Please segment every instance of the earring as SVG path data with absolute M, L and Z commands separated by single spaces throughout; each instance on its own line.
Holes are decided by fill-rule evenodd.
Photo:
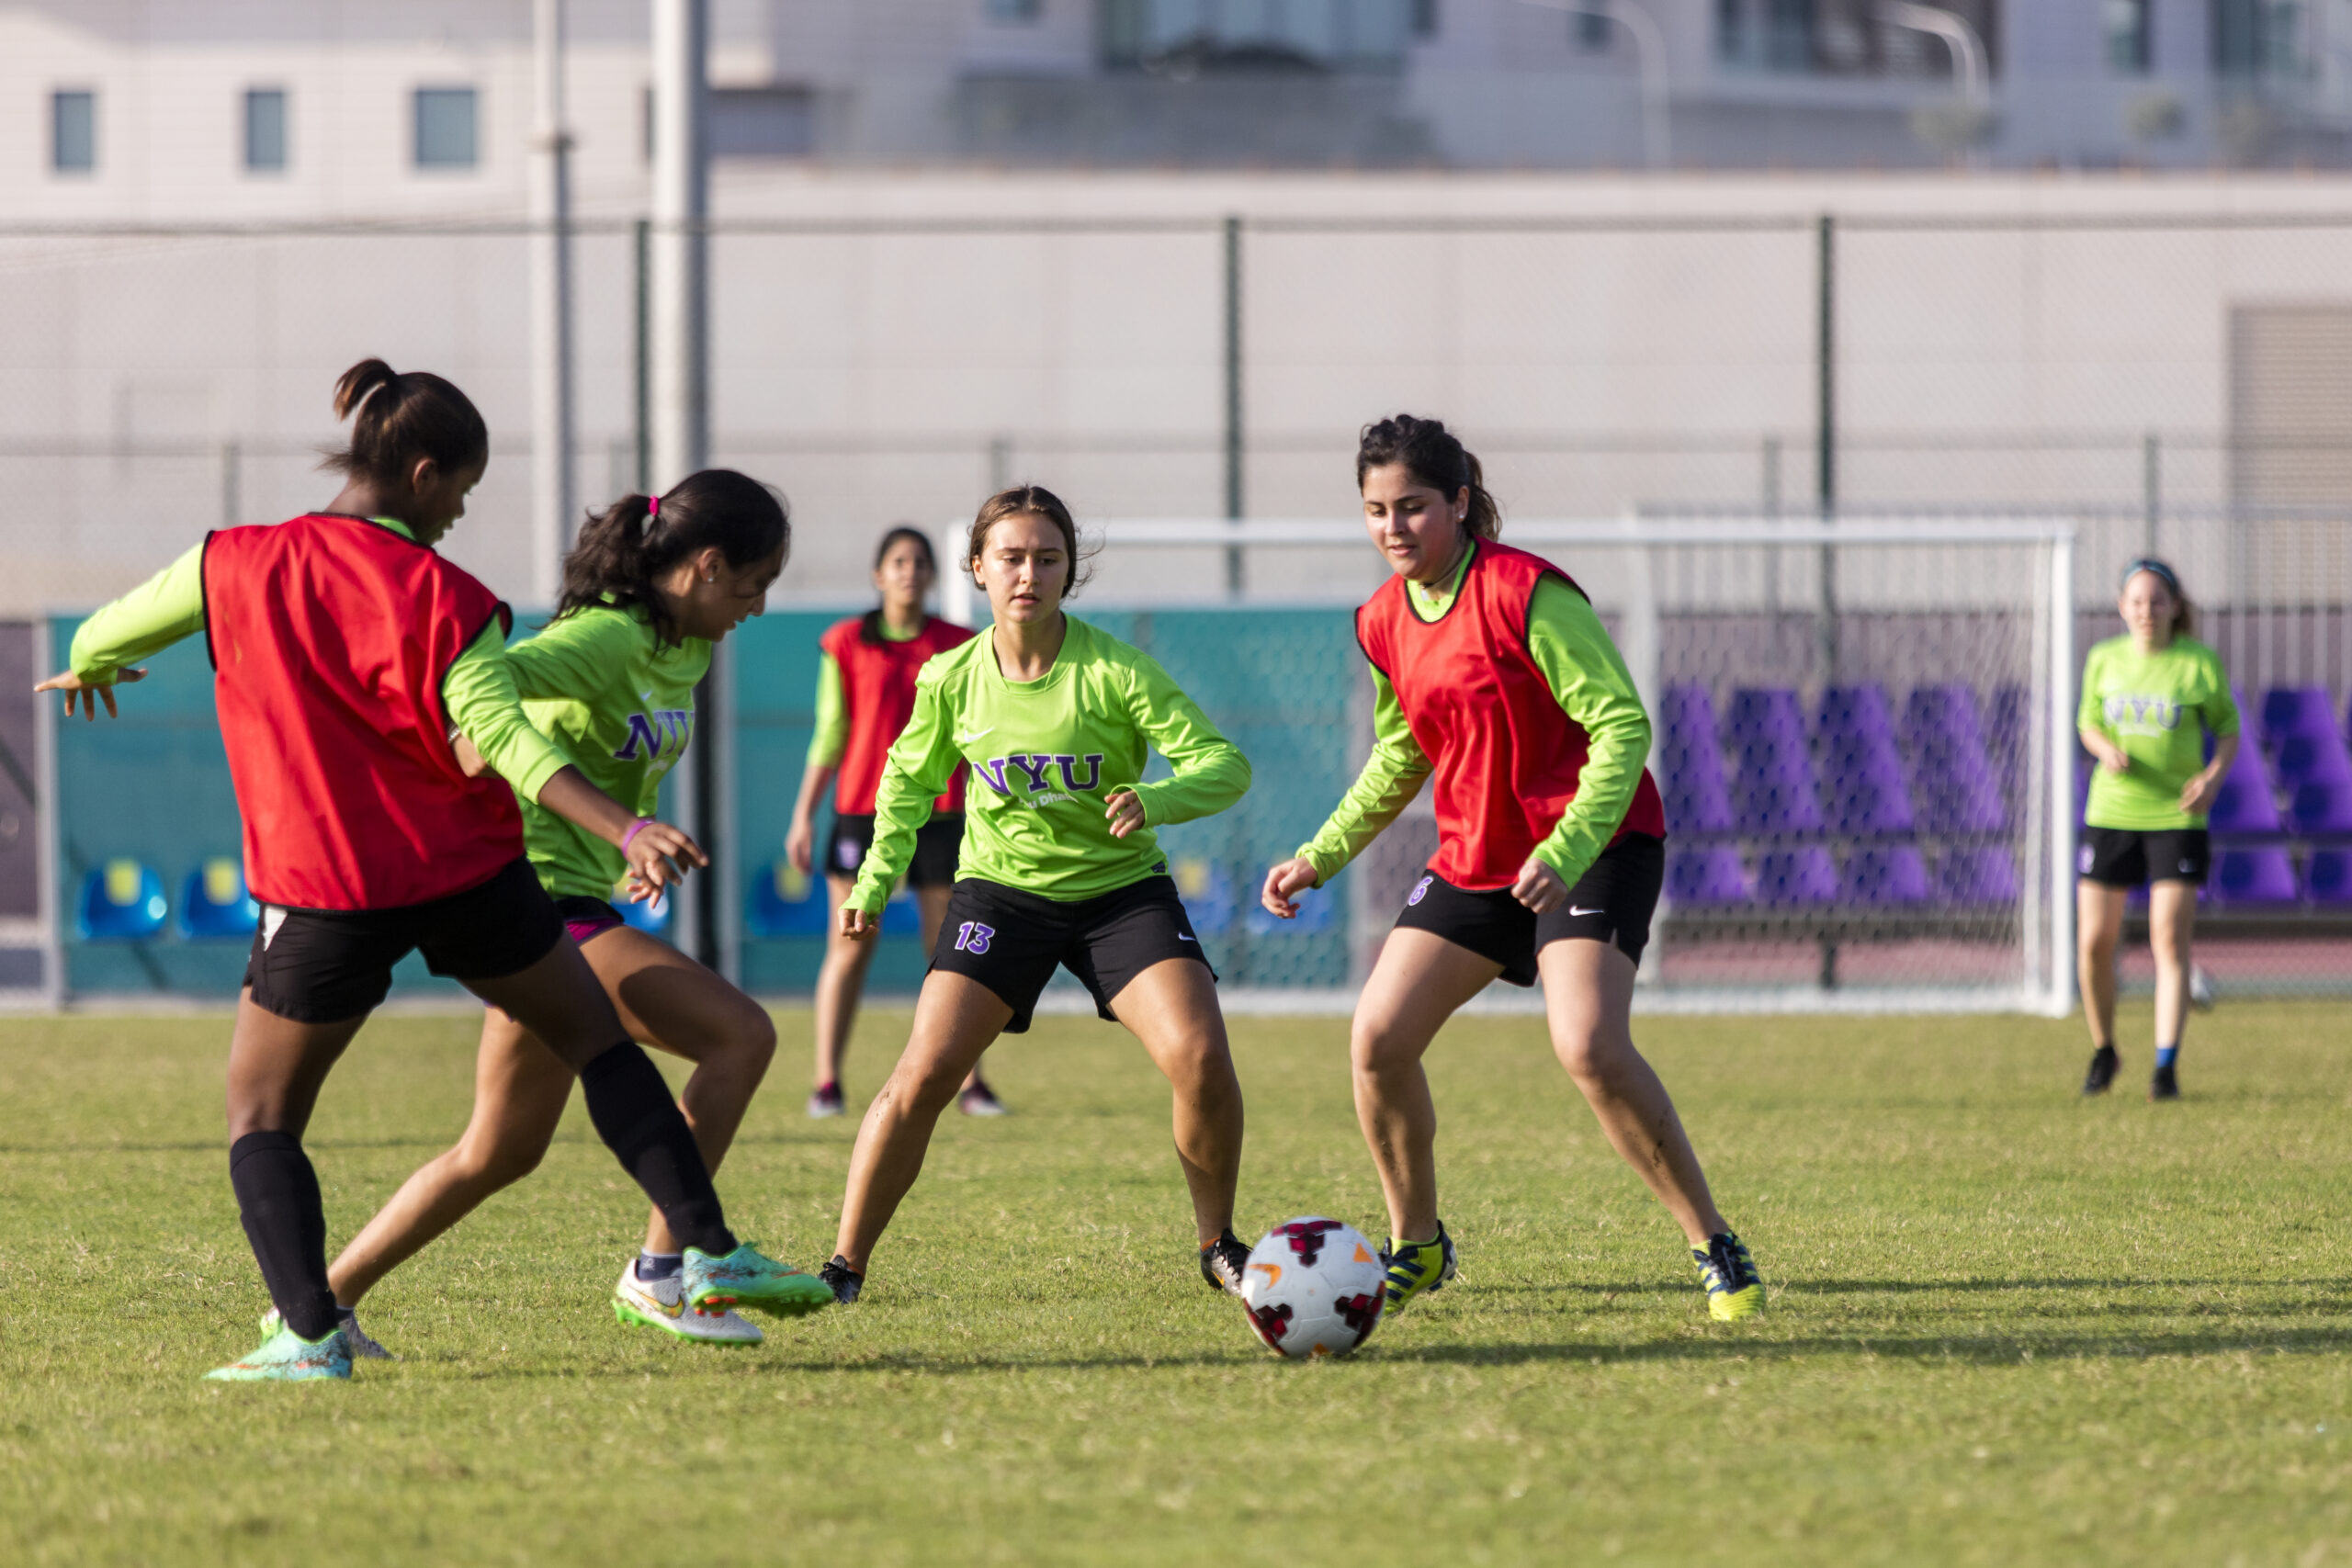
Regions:
M 706 583 L 715 582 L 715 571 L 707 571 L 705 578 Z

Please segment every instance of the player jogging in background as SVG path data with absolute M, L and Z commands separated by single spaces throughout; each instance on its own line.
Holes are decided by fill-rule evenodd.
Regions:
M 2240 748 L 2240 719 L 2221 660 L 2212 649 L 2190 637 L 2193 610 L 2173 569 L 2158 559 L 2138 559 L 2124 569 L 2117 604 L 2129 634 L 2098 643 L 2086 654 L 2078 718 L 2079 739 L 2097 761 L 2086 805 L 2084 838 L 2078 851 L 2078 981 L 2095 1049 L 2082 1089 L 2086 1096 L 2106 1092 L 2120 1066 L 2114 1041 L 2117 955 L 2129 889 L 2148 884 L 2150 939 L 2155 964 L 2155 1061 L 2148 1094 L 2154 1101 L 2177 1099 L 2177 1055 L 2184 1035 L 2191 987 L 2191 949 L 2197 895 L 2211 863 L 2206 818 Z M 2214 736 L 2215 754 L 2205 761 L 2206 734 Z
M 1389 1206 L 1388 1298 L 1393 1308 L 1454 1275 L 1454 1245 L 1439 1218 L 1433 1151 L 1437 1119 L 1421 1059 L 1445 1020 L 1498 976 L 1522 987 L 1542 981 L 1554 1050 L 1619 1150 L 1685 1231 L 1714 1318 L 1734 1321 L 1761 1310 L 1765 1292 L 1747 1252 L 1718 1212 L 1668 1095 L 1630 1037 L 1631 997 L 1663 878 L 1663 809 L 1645 766 L 1650 724 L 1623 662 L 1579 588 L 1545 560 L 1498 543 L 1499 516 L 1476 459 L 1441 423 L 1400 414 L 1365 428 L 1355 466 L 1368 532 L 1395 574 L 1357 614 L 1358 638 L 1374 670 L 1376 739 L 1371 758 L 1332 817 L 1297 856 L 1269 870 L 1261 898 L 1274 915 L 1292 918 L 1298 893 L 1323 885 L 1390 824 L 1433 774 L 1441 848 L 1408 897 L 1358 1003 L 1351 1041 L 1355 1103 Z
M 872 577 L 882 602 L 876 611 L 835 624 L 822 637 L 815 730 L 786 841 L 789 862 L 804 875 L 816 869 L 814 815 L 828 781 L 833 785 L 834 823 L 822 859 L 828 895 L 828 943 L 816 986 L 814 1086 L 806 1109 L 815 1119 L 845 1113 L 840 1075 L 876 942 L 842 934 L 838 917 L 873 840 L 875 799 L 886 756 L 913 711 L 916 674 L 928 660 L 971 638 L 972 629 L 927 614 L 924 604 L 936 579 L 936 560 L 929 539 L 914 527 L 899 525 L 883 536 Z M 914 893 L 925 950 L 934 946 L 954 883 L 964 823 L 966 773 L 958 768 L 918 833 L 906 874 Z M 1005 1108 L 976 1071 L 958 1091 L 957 1107 L 969 1115 L 1001 1115 Z
M 141 678 L 136 661 L 201 630 L 213 661 L 221 732 L 242 818 L 246 879 L 262 910 L 236 1017 L 227 1072 L 230 1175 L 246 1233 L 281 1322 L 254 1353 L 207 1375 L 225 1382 L 349 1377 L 352 1348 L 328 1284 L 321 1187 L 300 1140 L 328 1072 L 390 987 L 392 966 L 411 951 L 526 1024 L 579 1075 L 594 1127 L 686 1246 L 687 1301 L 720 1307 L 789 1294 L 795 1276 L 732 1236 L 694 1136 L 652 1064 L 631 1040 L 526 861 L 517 793 L 614 848 L 644 894 L 658 893 L 687 863 L 708 863 L 693 840 L 602 794 L 533 728 L 520 707 L 503 646 L 510 613 L 485 587 L 435 552 L 487 465 L 487 429 L 471 402 L 447 380 L 368 359 L 339 379 L 334 407 L 355 423 L 351 446 L 330 461 L 347 480 L 327 507 L 281 525 L 219 530 L 154 579 L 96 613 L 76 634 L 70 670 L 40 686 L 115 712 L 114 684 Z M 460 728 L 504 780 L 469 777 L 451 737 Z
M 1076 525 L 1062 501 L 1031 485 L 1001 491 L 978 510 L 962 562 L 990 599 L 992 629 L 929 661 L 919 673 L 912 716 L 890 751 L 876 796 L 874 841 L 838 919 L 845 936 L 869 939 L 890 887 L 914 852 L 919 829 L 957 768 L 969 765 L 972 780 L 958 874 L 902 1058 L 867 1111 L 851 1159 L 836 1254 L 823 1272 L 840 1301 L 857 1298 L 876 1244 L 918 1174 L 938 1117 L 1000 1033 L 1026 1032 L 1037 999 L 1057 966 L 1067 966 L 1091 992 L 1100 1014 L 1133 1032 L 1173 1087 L 1174 1138 L 1195 1212 L 1201 1271 L 1210 1284 L 1238 1294 L 1248 1251 L 1230 1228 L 1243 1131 L 1243 1105 L 1209 968 L 1152 829 L 1211 815 L 1236 803 L 1250 786 L 1250 764 L 1149 657 L 1062 611 L 1080 558 Z M 1173 777 L 1141 783 L 1151 750 L 1172 764 Z
M 561 602 L 546 629 L 505 651 L 526 715 L 561 757 L 604 792 L 646 814 L 693 737 L 695 686 L 708 668 L 713 648 L 746 618 L 759 615 L 789 552 L 789 519 L 773 491 L 739 472 L 696 472 L 662 496 L 629 495 L 590 521 L 565 562 Z M 530 863 L 630 1036 L 695 1064 L 678 1102 L 709 1168 L 717 1170 L 775 1053 L 775 1029 L 765 1010 L 729 982 L 658 938 L 628 926 L 611 902 L 628 870 L 616 848 L 518 794 Z M 557 1131 L 576 1075 L 514 1017 L 493 1006 L 483 1020 L 473 1117 L 458 1145 L 420 1168 L 335 1259 L 328 1273 L 339 1309 L 347 1313 L 385 1275 L 497 1191 L 535 1169 Z M 756 1344 L 761 1331 L 727 1307 L 693 1308 L 684 1301 L 683 1243 L 657 1209 L 639 1256 L 625 1266 L 612 1293 L 616 1317 L 688 1340 Z M 814 1275 L 792 1276 L 775 1310 L 806 1312 L 831 1301 Z M 358 1353 L 383 1354 L 353 1322 Z

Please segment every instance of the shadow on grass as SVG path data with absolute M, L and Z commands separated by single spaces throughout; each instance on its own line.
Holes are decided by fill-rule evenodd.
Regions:
M 1796 1298 L 1809 1295 L 1928 1294 L 2039 1291 L 2090 1291 L 2133 1295 L 2149 1290 L 2338 1288 L 2340 1280 L 2258 1278 L 2216 1279 L 2172 1279 L 2139 1277 L 2125 1280 L 2112 1278 L 1995 1279 L 1861 1280 L 1796 1279 L 1771 1280 L 1772 1287 Z M 1479 1283 L 1478 1295 L 1572 1295 L 1594 1297 L 1634 1294 L 1684 1295 L 1693 1288 L 1688 1282 L 1651 1280 L 1639 1282 L 1560 1282 L 1543 1284 Z

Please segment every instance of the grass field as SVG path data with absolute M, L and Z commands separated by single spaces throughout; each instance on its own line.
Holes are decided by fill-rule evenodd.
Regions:
M 1672 1228 L 1603 1145 L 1530 1019 L 1458 1021 L 1434 1051 L 1445 1213 L 1464 1250 L 1461 1281 L 1385 1324 L 1363 1355 L 1321 1366 L 1277 1362 L 1198 1280 L 1159 1082 L 1123 1032 L 1060 1017 L 992 1054 L 992 1076 L 1019 1114 L 994 1124 L 951 1118 L 857 1307 L 777 1326 L 750 1353 L 689 1348 L 614 1324 L 602 1294 L 633 1244 L 642 1208 L 574 1111 L 544 1169 L 390 1280 L 368 1303 L 368 1326 L 405 1358 L 339 1385 L 220 1387 L 196 1375 L 249 1346 L 264 1299 L 232 1206 L 219 1128 L 223 1019 L 0 1021 L 0 1558 L 9 1562 L 2352 1562 L 2352 1161 L 2342 1007 L 2245 1003 L 2199 1021 L 2177 1106 L 2144 1102 L 2146 1012 L 2128 1019 L 2127 1094 L 2079 1102 L 2080 1024 L 2013 1020 L 1650 1020 L 1640 1029 L 1773 1293 L 1760 1325 L 1711 1325 Z M 1342 1021 L 1238 1020 L 1234 1026 L 1250 1116 L 1240 1229 L 1320 1211 L 1376 1230 L 1378 1196 L 1348 1107 Z M 468 1020 L 406 1018 L 373 1023 L 330 1086 L 311 1137 L 337 1241 L 463 1122 L 474 1032 Z M 852 1124 L 801 1118 L 806 1015 L 786 1015 L 780 1066 L 720 1181 L 739 1229 L 810 1267 L 828 1251 Z M 870 1091 L 903 1036 L 904 1014 L 877 1013 L 864 1027 L 852 1088 Z

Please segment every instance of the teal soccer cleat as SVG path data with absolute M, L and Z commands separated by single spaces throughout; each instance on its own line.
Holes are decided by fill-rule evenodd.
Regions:
M 834 1303 L 834 1291 L 821 1280 L 763 1257 L 747 1242 L 723 1257 L 715 1258 L 690 1246 L 684 1254 L 683 1283 L 684 1305 L 695 1309 L 739 1306 L 789 1316 L 801 1315 Z
M 339 1326 L 317 1341 L 306 1341 L 282 1324 L 258 1348 L 233 1363 L 207 1372 L 205 1380 L 226 1382 L 300 1381 L 318 1379 L 349 1379 L 352 1374 L 352 1358 L 345 1331 Z

